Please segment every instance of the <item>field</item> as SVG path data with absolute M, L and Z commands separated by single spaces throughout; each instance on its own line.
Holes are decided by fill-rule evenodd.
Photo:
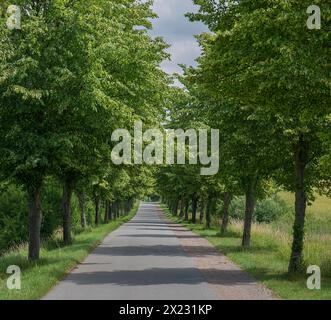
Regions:
M 322 286 L 321 290 L 309 290 L 306 285 L 307 276 L 304 272 L 300 275 L 289 277 L 287 273 L 291 242 L 291 231 L 293 220 L 293 213 L 286 213 L 278 220 L 270 224 L 254 224 L 252 232 L 252 245 L 250 249 L 241 249 L 241 241 L 242 223 L 235 221 L 230 224 L 229 231 L 225 237 L 220 237 L 216 220 L 211 230 L 206 230 L 200 225 L 194 225 L 190 223 L 182 223 L 190 229 L 198 234 L 207 238 L 219 251 L 227 256 L 258 280 L 262 282 L 271 289 L 282 299 L 331 299 L 331 199 L 323 197 L 318 197 L 312 206 L 308 207 L 304 256 L 306 265 L 317 265 L 321 268 L 322 278 Z M 293 195 L 286 193 L 281 193 L 280 197 L 286 201 L 291 209 L 293 206 Z M 176 221 L 179 222 L 178 218 L 170 217 Z

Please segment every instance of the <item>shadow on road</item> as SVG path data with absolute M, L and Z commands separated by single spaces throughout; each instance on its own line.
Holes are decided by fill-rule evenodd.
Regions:
M 79 285 L 107 284 L 111 284 L 123 286 L 142 286 L 151 285 L 174 284 L 187 284 L 192 285 L 201 283 L 205 280 L 201 276 L 200 271 L 195 268 L 149 268 L 151 269 L 139 270 L 123 270 L 108 272 L 87 272 L 79 274 L 71 274 L 68 280 L 69 281 Z M 242 271 L 236 270 L 221 270 L 208 269 L 205 271 L 213 274 L 214 284 L 219 284 L 232 286 L 239 285 L 250 285 L 254 281 L 242 275 Z
M 168 234 L 151 234 L 145 233 L 147 234 L 141 234 L 123 235 L 119 236 L 121 237 L 125 237 L 142 238 L 150 238 L 148 237 L 157 238 L 194 238 L 199 238 L 198 236 L 192 235 L 188 235 L 180 236 Z M 145 230 L 149 230 L 151 229 L 147 229 Z
M 178 245 L 158 245 L 136 246 L 123 246 L 113 247 L 107 246 L 107 243 L 105 243 L 94 250 L 94 254 L 99 255 L 106 255 L 111 258 L 111 257 L 136 256 L 155 256 L 184 257 L 188 257 L 182 246 Z M 210 256 L 218 256 L 218 254 L 213 248 L 202 246 L 195 246 L 190 248 L 190 255 L 194 255 L 196 257 L 203 256 L 201 257 Z

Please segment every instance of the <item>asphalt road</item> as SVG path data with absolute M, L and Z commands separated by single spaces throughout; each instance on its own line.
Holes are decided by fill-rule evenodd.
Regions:
M 112 233 L 80 264 L 62 281 L 43 298 L 50 300 L 224 300 L 264 300 L 277 299 L 271 291 L 256 281 L 225 256 L 219 253 L 206 239 L 202 238 L 183 227 L 167 220 L 158 204 L 152 204 L 142 203 L 135 218 Z
M 184 249 L 180 240 L 173 230 L 177 226 L 166 221 L 160 217 L 160 210 L 158 204 L 150 204 L 142 203 L 135 218 L 112 233 L 75 269 L 44 298 L 50 300 L 93 300 L 97 299 L 106 300 L 137 300 L 154 300 L 165 299 L 178 300 L 182 299 L 189 300 L 216 300 L 221 298 L 218 293 L 210 286 L 190 255 Z

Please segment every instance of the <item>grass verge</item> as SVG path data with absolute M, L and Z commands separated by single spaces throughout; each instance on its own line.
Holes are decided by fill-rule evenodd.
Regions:
M 124 223 L 129 221 L 135 216 L 138 206 L 136 205 L 129 214 L 107 224 L 83 232 L 75 236 L 73 244 L 67 247 L 56 247 L 53 242 L 46 243 L 42 246 L 41 253 L 41 260 L 35 263 L 30 263 L 27 259 L 27 247 L 25 246 L 18 250 L 6 254 L 0 257 L 0 300 L 33 300 L 41 298 L 53 287 L 69 272 L 79 263 L 83 261 L 87 256 L 108 234 L 116 229 Z M 6 273 L 7 267 L 11 265 L 15 265 L 20 267 L 21 271 L 21 290 L 11 290 L 7 289 L 7 280 L 10 275 Z
M 278 296 L 282 299 L 295 300 L 331 300 L 331 278 L 322 276 L 322 286 L 321 290 L 309 290 L 306 285 L 308 275 L 304 275 L 288 276 L 287 271 L 289 256 L 289 244 L 285 242 L 275 234 L 269 232 L 268 229 L 255 224 L 252 231 L 252 246 L 248 249 L 242 249 L 241 244 L 242 227 L 238 224 L 234 224 L 230 226 L 227 235 L 221 238 L 217 226 L 207 230 L 201 225 L 182 221 L 178 217 L 174 217 L 164 205 L 163 207 L 164 211 L 169 219 L 186 227 L 195 233 L 207 239 L 221 253 L 227 256 L 244 270 L 257 280 L 261 282 L 274 292 Z

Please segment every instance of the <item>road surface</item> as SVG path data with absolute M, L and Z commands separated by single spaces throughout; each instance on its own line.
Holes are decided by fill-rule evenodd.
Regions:
M 107 236 L 105 240 L 80 264 L 62 281 L 45 296 L 46 300 L 148 300 L 208 300 L 231 299 L 272 299 L 271 293 L 262 286 L 258 284 L 225 257 L 218 254 L 208 241 L 195 235 L 181 226 L 168 221 L 164 216 L 158 204 L 142 203 L 135 218 Z

